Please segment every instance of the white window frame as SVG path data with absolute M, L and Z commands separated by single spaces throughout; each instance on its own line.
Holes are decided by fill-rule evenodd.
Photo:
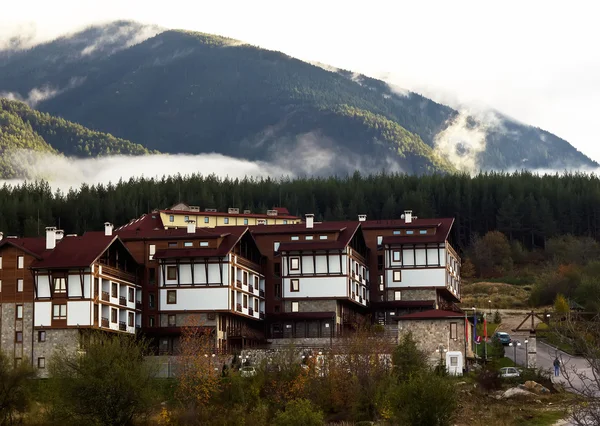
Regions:
M 24 269 L 24 256 L 18 256 L 17 259 L 17 269 Z
M 295 301 L 292 301 L 291 304 L 291 312 L 299 312 L 299 302 Z
M 402 281 L 401 276 L 401 270 L 393 270 L 393 281 L 396 282 L 400 282 Z
M 23 319 L 23 306 L 22 304 L 18 304 L 17 306 L 16 304 L 16 318 L 19 319 Z
M 58 278 L 53 278 L 53 292 L 56 293 L 62 294 L 67 292 L 66 282 L 66 278 L 62 277 L 56 277 Z M 57 286 L 58 283 L 58 288 Z
M 156 245 L 152 244 L 150 245 L 149 246 L 149 260 L 153 260 L 153 258 L 156 252 Z
M 393 250 L 392 253 L 392 260 L 395 262 L 400 262 L 401 260 L 401 251 L 399 250 Z
M 401 301 L 402 299 L 402 292 L 399 290 L 395 290 L 394 293 L 394 300 L 397 301 Z
M 300 269 L 300 258 L 298 257 L 294 257 L 290 258 L 290 270 L 291 270 L 295 271 Z
M 299 279 L 291 279 L 290 284 L 290 291 L 293 292 L 299 292 L 300 290 Z
M 17 292 L 23 292 L 24 286 L 24 280 L 22 279 L 18 279 L 17 282 Z
M 67 319 L 67 305 L 65 304 L 54 304 L 53 306 L 52 315 L 52 319 L 55 320 L 62 320 Z

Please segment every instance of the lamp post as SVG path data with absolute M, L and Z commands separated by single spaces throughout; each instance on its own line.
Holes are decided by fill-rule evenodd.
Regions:
M 521 343 L 517 341 L 518 342 L 510 342 L 508 345 L 513 347 L 514 355 L 514 362 L 515 368 L 517 365 L 517 356 L 516 354 L 517 346 L 521 346 Z
M 526 369 L 530 368 L 529 367 L 528 347 L 528 340 L 527 338 L 524 342 L 525 344 L 526 356 L 525 354 L 526 360 Z
M 492 312 L 492 301 L 490 300 L 488 300 L 489 306 L 489 312 L 491 318 Z

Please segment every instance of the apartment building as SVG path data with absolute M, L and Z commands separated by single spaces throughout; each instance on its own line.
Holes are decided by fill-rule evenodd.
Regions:
M 363 216 L 362 227 L 366 242 L 372 253 L 369 262 L 372 282 L 377 284 L 371 286 L 371 295 L 373 320 L 381 324 L 393 324 L 403 315 L 431 309 L 457 310 L 456 303 L 460 303 L 460 258 L 449 242 L 450 232 L 455 219 L 450 218 L 432 219 L 422 219 L 415 216 L 408 209 L 400 220 L 366 221 Z
M 160 228 L 169 229 L 183 229 L 187 227 L 188 222 L 193 221 L 197 227 L 210 228 L 220 226 L 242 226 L 265 225 L 283 225 L 301 223 L 301 218 L 291 215 L 285 207 L 275 207 L 263 213 L 252 212 L 249 210 L 241 210 L 238 208 L 228 208 L 227 212 L 221 212 L 213 208 L 206 208 L 202 209 L 198 206 L 191 206 L 184 203 L 178 203 L 170 208 L 163 210 L 155 210 L 148 214 L 132 220 L 121 228 L 134 225 L 141 220 L 150 215 Z
M 149 216 L 133 224 L 120 228 L 116 232 L 130 249 L 140 264 L 144 265 L 145 273 L 142 278 L 146 296 L 143 303 L 144 321 L 143 331 L 154 338 L 159 354 L 177 354 L 182 327 L 187 326 L 205 327 L 213 331 L 215 350 L 230 351 L 253 346 L 264 341 L 265 287 L 265 276 L 262 269 L 262 255 L 246 226 L 227 226 L 211 228 L 196 228 L 194 220 L 188 220 L 185 228 L 162 229 L 156 226 L 158 217 Z
M 0 328 L 2 335 L 2 351 L 10 353 L 17 363 L 26 358 L 40 369 L 40 376 L 45 376 L 46 363 L 57 346 L 77 347 L 80 333 L 93 329 L 134 334 L 141 325 L 141 288 L 137 282 L 138 264 L 118 237 L 111 235 L 111 224 L 106 224 L 106 232 L 88 232 L 82 236 L 68 235 L 52 227 L 46 229 L 46 238 L 8 238 L 0 241 L 0 254 L 2 258 L 0 306 L 2 310 L 2 321 Z
M 262 253 L 266 257 L 265 272 L 268 278 L 266 295 L 268 320 L 267 333 L 269 338 L 318 338 L 338 336 L 351 329 L 357 322 L 366 321 L 370 297 L 368 259 L 369 253 L 358 221 L 315 223 L 313 215 L 306 215 L 306 223 L 273 227 L 252 226 L 251 231 Z

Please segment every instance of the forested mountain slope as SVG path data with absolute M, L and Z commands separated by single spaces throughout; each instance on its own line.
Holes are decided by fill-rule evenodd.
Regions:
M 163 152 L 214 152 L 256 160 L 273 161 L 285 155 L 306 160 L 323 152 L 336 157 L 337 163 L 327 172 L 378 171 L 384 168 L 415 173 L 452 170 L 456 156 L 472 156 L 471 167 L 487 169 L 597 166 L 592 161 L 563 140 L 547 132 L 517 123 L 496 113 L 492 123 L 470 117 L 458 122 L 459 112 L 413 93 L 394 90 L 386 83 L 346 71 L 332 72 L 277 52 L 265 50 L 227 38 L 185 31 L 165 31 L 138 44 L 122 43 L 118 47 L 102 48 L 102 31 L 95 29 L 55 41 L 0 59 L 0 93 L 17 98 L 28 99 L 40 109 Z M 483 135 L 487 144 L 474 150 L 472 139 Z M 113 32 L 122 27 L 136 28 L 132 22 L 111 23 Z M 460 132 L 443 132 L 457 126 L 465 128 Z M 73 39 L 79 42 L 73 49 Z
M 0 99 L 0 178 L 22 177 L 24 170 L 23 162 L 27 163 L 28 155 L 23 155 L 23 151 L 38 153 L 58 153 L 76 157 L 91 157 L 120 154 L 129 155 L 142 155 L 150 152 L 142 146 L 108 134 L 90 130 L 78 124 L 37 111 L 31 109 L 22 102 Z M 13 154 L 20 154 L 17 160 Z

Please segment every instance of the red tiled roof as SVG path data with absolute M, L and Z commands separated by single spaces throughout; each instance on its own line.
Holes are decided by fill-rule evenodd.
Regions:
M 421 234 L 405 235 L 394 235 L 384 237 L 382 243 L 384 244 L 415 244 L 422 243 L 443 242 L 447 240 L 454 221 L 454 218 L 446 218 L 442 219 L 419 219 L 409 224 L 402 223 L 398 225 L 390 224 L 384 228 L 407 229 L 415 229 L 415 230 L 435 227 L 435 234 L 419 235 Z M 378 228 L 371 227 L 370 229 L 379 229 L 382 227 L 378 226 Z M 365 229 L 369 229 L 367 226 Z
M 46 243 L 45 237 L 30 237 L 26 238 L 3 238 L 0 242 L 0 247 L 7 245 L 11 245 L 24 251 L 30 254 L 35 257 L 40 258 L 44 251 L 45 251 Z
M 223 226 L 211 228 L 201 228 L 197 227 L 194 233 L 188 233 L 186 228 L 155 229 L 143 230 L 119 229 L 114 232 L 124 241 L 148 239 L 184 239 L 188 238 L 213 239 L 221 237 L 230 234 L 242 234 L 249 227 L 245 226 Z
M 339 232 L 337 240 L 333 241 L 332 240 L 292 241 L 282 242 L 279 247 L 280 252 L 312 250 L 331 250 L 344 249 L 350 242 L 358 229 L 360 225 L 359 222 L 342 222 L 342 225 L 336 226 L 332 229 Z M 313 228 L 313 232 L 324 232 L 323 229 Z M 297 231 L 292 231 L 293 233 Z
M 120 227 L 115 229 L 115 231 L 147 231 L 157 229 L 164 229 L 164 226 L 158 212 L 153 212 L 151 213 L 142 215 L 140 218 L 134 219 L 128 223 Z
M 402 320 L 409 320 L 432 319 L 460 318 L 464 318 L 464 313 L 435 309 L 426 311 L 413 313 L 401 316 L 397 319 Z
M 259 235 L 260 234 L 284 234 L 295 233 L 302 234 L 320 232 L 340 232 L 346 228 L 351 227 L 355 227 L 360 223 L 357 221 L 338 221 L 334 222 L 315 222 L 312 228 L 307 228 L 305 223 L 293 224 L 267 225 L 256 225 L 250 226 L 251 233 Z
M 288 209 L 284 207 L 273 207 L 273 211 L 274 210 L 278 212 L 278 215 L 286 215 L 291 216 Z
M 454 220 L 454 218 L 432 218 L 428 219 L 422 218 L 413 219 L 411 223 L 406 223 L 404 219 L 384 220 L 368 220 L 361 223 L 364 229 L 383 229 L 387 228 L 406 229 L 415 229 L 427 227 L 438 226 L 451 227 Z
M 102 255 L 111 244 L 119 238 L 115 235 L 107 236 L 102 232 L 88 232 L 81 236 L 65 237 L 56 243 L 56 247 L 52 250 L 45 250 L 41 259 L 34 261 L 31 266 L 34 269 L 61 268 L 80 268 L 89 267 L 98 257 Z
M 227 255 L 235 246 L 247 231 L 247 227 L 217 227 L 221 230 L 225 230 L 222 228 L 233 231 L 225 235 L 218 248 L 193 248 L 165 249 L 159 250 L 155 253 L 154 258 L 161 259 L 186 258 L 197 257 L 221 257 Z M 223 234 L 215 234 L 219 236 Z

